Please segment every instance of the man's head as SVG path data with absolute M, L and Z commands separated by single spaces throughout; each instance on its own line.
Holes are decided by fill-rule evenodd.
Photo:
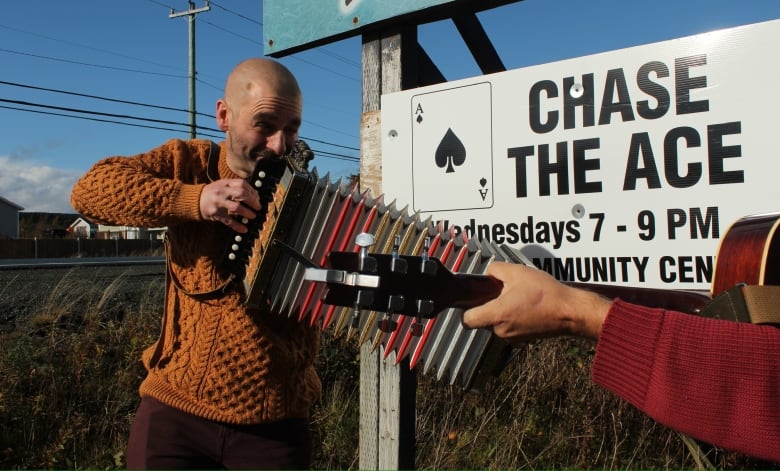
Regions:
M 302 95 L 296 79 L 288 69 L 276 61 L 262 58 L 253 58 L 241 62 L 229 75 L 225 86 L 224 97 L 217 101 L 217 124 L 226 134 L 226 143 L 229 168 L 244 178 L 248 176 L 259 158 L 280 157 L 291 149 L 297 137 L 302 118 Z

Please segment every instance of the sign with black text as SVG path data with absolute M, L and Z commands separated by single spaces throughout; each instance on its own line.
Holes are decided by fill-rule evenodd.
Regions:
M 775 87 L 780 79 L 780 64 L 769 46 L 780 42 L 780 20 L 760 23 L 400 92 L 382 96 L 382 191 L 445 225 L 476 237 L 519 248 L 539 267 L 564 280 L 677 289 L 710 289 L 720 239 L 733 222 L 746 215 L 780 211 L 780 186 L 774 180 L 780 151 L 775 114 L 780 104 Z

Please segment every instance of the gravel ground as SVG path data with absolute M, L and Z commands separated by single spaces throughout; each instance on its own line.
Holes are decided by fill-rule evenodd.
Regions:
M 112 266 L 93 266 L 25 269 L 0 269 L 0 333 L 13 329 L 16 320 L 32 314 L 68 299 L 77 299 L 82 295 L 85 299 L 100 298 L 113 281 L 117 283 L 117 290 L 110 295 L 117 301 L 137 305 L 142 302 L 144 296 L 163 297 L 164 265 Z

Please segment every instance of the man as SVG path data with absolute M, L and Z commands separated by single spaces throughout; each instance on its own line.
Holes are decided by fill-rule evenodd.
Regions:
M 592 369 L 592 381 L 610 390 L 667 426 L 709 443 L 766 460 L 780 462 L 780 328 L 708 318 L 667 310 L 642 307 L 619 300 L 606 299 L 597 294 L 560 283 L 545 272 L 528 266 L 494 262 L 488 266 L 487 274 L 503 282 L 502 292 L 497 298 L 465 312 L 462 320 L 467 327 L 492 327 L 496 334 L 513 342 L 562 335 L 578 336 L 598 341 Z
M 302 95 L 296 80 L 287 68 L 272 60 L 255 58 L 240 63 L 228 76 L 223 98 L 216 102 L 217 122 L 226 139 L 218 145 L 206 140 L 171 140 L 148 152 L 131 157 L 109 157 L 95 164 L 74 186 L 71 199 L 73 207 L 90 220 L 106 224 L 151 227 L 167 226 L 166 242 L 168 271 L 164 314 L 159 341 L 144 352 L 142 360 L 148 372 L 140 387 L 141 400 L 130 433 L 127 456 L 128 468 L 308 468 L 312 446 L 308 417 L 310 407 L 320 396 L 321 385 L 313 364 L 319 340 L 318 330 L 274 314 L 245 309 L 241 289 L 225 267 L 226 253 L 235 234 L 248 231 L 241 218 L 253 219 L 262 209 L 257 192 L 246 181 L 258 159 L 278 159 L 295 144 L 302 118 Z

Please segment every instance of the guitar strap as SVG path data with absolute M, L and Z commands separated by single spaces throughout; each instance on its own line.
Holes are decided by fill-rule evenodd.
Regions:
M 780 285 L 756 285 L 738 284 L 717 296 L 702 309 L 700 315 L 707 317 L 743 322 L 749 322 L 757 324 L 773 324 L 780 327 Z

